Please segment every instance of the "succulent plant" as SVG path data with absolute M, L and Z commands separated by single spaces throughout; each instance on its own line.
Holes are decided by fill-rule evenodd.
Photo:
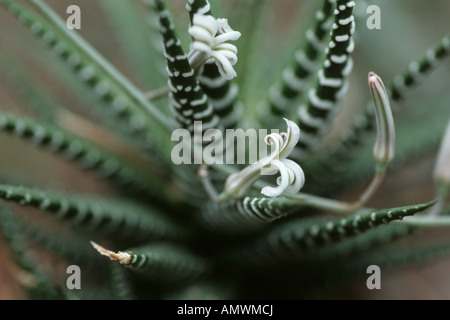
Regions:
M 1 142 L 8 161 L 0 170 L 0 229 L 15 265 L 9 272 L 30 299 L 286 299 L 339 297 L 353 279 L 365 284 L 368 267 L 376 265 L 383 271 L 448 255 L 450 243 L 420 238 L 420 231 L 450 227 L 446 197 L 450 180 L 449 132 L 444 134 L 449 115 L 448 98 L 428 101 L 426 107 L 406 99 L 417 83 L 439 65 L 450 54 L 450 35 L 443 36 L 418 59 L 397 68 L 398 76 L 380 78 L 377 68 L 397 53 L 395 44 L 378 47 L 363 38 L 368 3 L 364 1 L 322 0 L 309 5 L 315 10 L 309 25 L 296 26 L 287 44 L 267 38 L 272 34 L 268 8 L 282 8 L 286 3 L 255 0 L 227 2 L 223 1 L 187 0 L 180 9 L 177 2 L 151 1 L 99 0 L 88 7 L 100 25 L 106 22 L 108 33 L 97 37 L 116 36 L 101 49 L 94 48 L 95 36 L 84 30 L 85 3 L 81 2 L 82 29 L 70 28 L 64 18 L 53 7 L 42 0 L 0 0 L 10 27 L 0 32 L 6 48 L 0 57 L 1 79 L 10 94 L 1 100 L 0 131 L 14 137 Z M 377 200 L 389 175 L 423 154 L 438 154 L 435 169 L 428 175 L 434 179 L 437 190 L 406 204 L 395 194 Z M 357 99 L 349 99 L 352 71 L 369 78 L 355 87 L 369 102 L 365 108 L 347 106 Z M 360 42 L 375 59 L 363 62 L 370 72 L 358 67 L 361 55 L 352 56 Z M 81 288 L 69 286 L 69 270 L 81 272 Z M 44 151 L 39 153 L 21 145 L 20 141 L 36 145 Z M 398 239 L 421 239 L 406 246 Z M 36 39 L 25 36 L 27 27 Z M 241 137 L 244 147 L 234 145 Z M 265 133 L 252 139 L 252 132 Z

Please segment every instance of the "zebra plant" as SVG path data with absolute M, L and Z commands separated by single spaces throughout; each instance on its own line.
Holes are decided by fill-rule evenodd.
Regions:
M 415 239 L 419 230 L 450 226 L 445 200 L 450 182 L 450 129 L 436 123 L 433 134 L 416 133 L 411 127 L 429 130 L 398 106 L 415 84 L 448 57 L 450 46 L 448 34 L 391 81 L 370 71 L 365 93 L 371 99 L 366 108 L 345 114 L 347 124 L 335 126 L 346 97 L 353 68 L 353 54 L 364 19 L 356 12 L 365 12 L 366 2 L 345 0 L 321 0 L 311 22 L 302 39 L 287 60 L 272 58 L 270 65 L 255 65 L 261 56 L 269 1 L 242 1 L 242 14 L 251 13 L 248 24 L 237 24 L 238 16 L 222 1 L 186 0 L 187 13 L 167 9 L 164 0 L 145 1 L 99 0 L 96 4 L 122 45 L 123 59 L 131 58 L 141 85 L 136 85 L 98 51 L 77 30 L 73 30 L 44 0 L 0 0 L 1 7 L 21 24 L 53 52 L 35 57 L 77 98 L 64 107 L 59 104 L 57 95 L 41 84 L 35 73 L 23 66 L 31 59 L 23 39 L 25 28 L 2 28 L 13 38 L 6 40 L 20 47 L 19 63 L 8 53 L 1 56 L 2 79 L 22 104 L 13 109 L 8 98 L 1 99 L 0 130 L 22 141 L 32 143 L 78 167 L 74 186 L 81 180 L 81 188 L 39 180 L 39 167 L 51 177 L 50 162 L 35 164 L 36 177 L 11 165 L 2 167 L 0 190 L 0 230 L 16 265 L 8 272 L 32 299 L 221 299 L 330 297 L 331 289 L 357 278 L 364 283 L 368 266 L 377 265 L 381 270 L 424 261 L 450 253 L 449 242 L 422 241 L 421 245 L 404 246 L 395 242 L 398 238 Z M 435 168 L 436 195 L 421 203 L 403 203 L 393 195 L 390 205 L 370 206 L 383 188 L 383 179 L 419 152 L 410 143 L 414 140 L 421 152 L 436 151 L 443 136 Z M 242 127 L 267 130 L 261 140 L 271 151 L 243 164 L 237 159 L 250 157 L 250 148 L 240 149 L 221 138 L 231 132 L 243 132 Z M 337 198 L 341 191 L 372 177 L 372 181 L 353 198 Z M 81 287 L 71 286 L 66 271 L 69 266 L 81 269 Z M 431 101 L 426 107 L 440 119 L 448 115 L 448 108 Z M 386 61 L 397 48 L 378 50 Z M 16 148 L 5 140 L 2 155 Z M 96 178 L 103 187 L 93 189 L 88 182 Z M 230 12 L 229 22 L 221 12 Z M 215 161 L 225 154 L 227 161 Z M 25 157 L 18 153 L 17 164 Z

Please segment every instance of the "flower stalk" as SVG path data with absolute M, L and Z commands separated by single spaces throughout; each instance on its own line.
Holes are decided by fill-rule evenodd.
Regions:
M 381 78 L 373 72 L 370 72 L 368 76 L 368 82 L 371 93 L 373 99 L 376 118 L 377 130 L 377 135 L 375 144 L 373 149 L 373 153 L 376 163 L 376 171 L 372 181 L 365 191 L 363 192 L 358 201 L 354 203 L 354 209 L 358 208 L 366 203 L 376 192 L 384 179 L 385 172 L 389 163 L 393 160 L 395 153 L 395 127 L 391 108 L 388 94 Z

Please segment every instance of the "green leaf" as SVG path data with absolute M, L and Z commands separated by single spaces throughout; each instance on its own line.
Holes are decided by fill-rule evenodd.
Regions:
M 231 81 L 227 81 L 224 77 L 221 76 L 215 64 L 206 63 L 203 68 L 203 73 L 198 78 L 199 84 L 203 91 L 207 96 L 215 112 L 220 117 L 220 122 L 224 129 L 235 128 L 237 124 L 241 110 L 240 102 L 237 101 L 237 97 L 239 92 L 239 86 L 235 83 L 230 84 Z
M 370 252 L 364 252 L 350 260 L 344 260 L 339 264 L 335 264 L 333 269 L 321 270 L 320 279 L 311 286 L 312 290 L 322 289 L 325 285 L 329 287 L 347 283 L 358 278 L 362 280 L 368 276 L 365 272 L 368 266 L 373 265 L 379 266 L 384 275 L 393 269 L 408 268 L 422 264 L 431 261 L 435 261 L 440 258 L 447 257 L 450 253 L 450 245 L 447 241 L 443 243 L 431 243 L 416 245 L 414 247 L 408 246 L 399 246 L 401 245 L 382 247 Z
M 162 126 L 168 131 L 172 126 L 165 118 L 150 102 L 146 100 L 141 91 L 137 88 L 76 33 L 66 28 L 65 23 L 48 7 L 41 1 L 30 1 L 45 18 L 45 21 L 37 17 L 16 2 L 9 0 L 1 0 L 0 4 L 4 6 L 37 36 L 55 51 L 80 78 L 109 106 L 107 114 L 118 119 L 123 126 L 140 141 L 140 145 L 159 155 L 164 149 L 160 140 L 163 135 Z
M 68 297 L 61 289 L 53 285 L 48 276 L 42 273 L 39 269 L 39 264 L 31 260 L 29 256 L 29 249 L 27 240 L 23 233 L 24 226 L 15 219 L 13 219 L 13 215 L 0 206 L 0 232 L 4 237 L 9 248 L 13 254 L 14 259 L 23 274 L 18 276 L 22 278 L 22 285 L 31 299 L 67 299 Z M 23 278 L 27 277 L 28 281 Z
M 210 4 L 208 0 L 187 0 L 186 8 L 189 13 L 190 19 L 192 24 L 192 21 L 194 14 L 199 13 L 210 15 L 211 13 L 211 8 Z
M 323 0 L 322 7 L 315 12 L 313 21 L 311 27 L 306 30 L 304 38 L 305 40 L 304 46 L 295 51 L 295 59 L 292 65 L 283 70 L 281 83 L 273 84 L 269 92 L 268 114 L 266 115 L 271 119 L 262 119 L 263 123 L 271 124 L 270 122 L 280 121 L 284 115 L 290 114 L 295 102 L 302 98 L 305 92 L 308 88 L 310 82 L 319 67 L 326 48 L 326 42 L 329 38 L 329 30 L 333 22 L 334 0 Z
M 305 263 L 308 264 L 316 263 L 327 264 L 331 261 L 344 261 L 357 254 L 368 252 L 379 247 L 388 245 L 390 243 L 400 238 L 407 236 L 417 230 L 417 228 L 399 223 L 390 223 L 387 225 L 383 225 L 354 236 L 337 243 L 326 246 L 316 251 L 312 252 L 297 264 Z
M 296 148 L 298 154 L 297 158 L 304 159 L 309 152 L 317 147 L 321 138 L 328 129 L 332 120 L 337 114 L 344 95 L 348 89 L 349 84 L 348 79 L 353 65 L 353 61 L 350 55 L 354 48 L 353 35 L 355 28 L 353 10 L 355 3 L 350 0 L 338 0 L 334 23 L 331 29 L 331 39 L 326 50 L 326 56 L 322 67 L 318 72 L 318 79 L 315 86 L 309 90 L 305 104 L 300 105 L 297 116 L 299 120 L 299 126 L 302 130 L 302 134 Z
M 131 282 L 129 271 L 116 264 L 110 264 L 111 279 L 110 281 L 112 289 L 112 294 L 120 300 L 133 300 L 134 298 L 133 288 Z M 92 252 L 92 247 L 91 250 Z
M 151 176 L 144 174 L 134 167 L 106 151 L 81 138 L 70 133 L 61 128 L 53 126 L 49 124 L 28 119 L 18 116 L 4 114 L 0 112 L 0 131 L 3 131 L 22 139 L 46 148 L 57 154 L 61 155 L 85 169 L 95 170 L 99 175 L 112 180 L 123 187 L 130 187 L 137 191 L 149 194 L 155 199 L 160 199 L 163 195 L 162 190 Z
M 217 231 L 227 233 L 245 232 L 286 216 L 300 208 L 298 201 L 288 199 L 280 198 L 250 197 L 245 197 L 242 199 L 229 201 L 219 204 L 208 202 L 202 209 L 202 219 L 208 226 Z
M 99 2 L 106 15 L 107 20 L 119 42 L 124 51 L 125 57 L 129 62 L 135 72 L 149 88 L 157 89 L 166 85 L 167 77 L 165 69 L 160 66 L 164 63 L 162 43 L 157 23 L 157 18 L 154 13 L 152 5 L 142 0 L 145 5 L 143 10 L 138 1 L 107 0 L 103 0 Z
M 11 87 L 10 91 L 19 96 L 24 106 L 26 106 L 28 110 L 41 119 L 48 121 L 54 121 L 57 110 L 56 105 L 52 99 L 48 97 L 45 89 L 39 84 L 35 83 L 31 76 L 24 68 L 16 59 L 12 59 L 7 55 L 1 55 L 0 60 L 2 71 L 6 74 L 7 82 Z
M 101 199 L 57 194 L 36 189 L 17 186 L 0 185 L 0 198 L 12 202 L 17 203 L 24 206 L 28 205 L 53 214 L 56 218 L 67 221 L 73 226 L 89 232 L 99 232 L 105 235 L 113 235 L 122 239 L 137 241 L 137 242 L 149 239 L 172 238 L 178 238 L 185 235 L 181 229 L 166 218 L 164 214 L 158 212 L 154 209 L 125 201 L 120 201 L 113 199 Z
M 261 96 L 262 87 L 261 84 L 261 79 L 266 79 L 269 75 L 258 71 L 266 69 L 262 67 L 263 61 L 261 53 L 264 37 L 268 29 L 267 21 L 270 10 L 269 1 L 265 0 L 252 0 L 248 1 L 244 1 L 238 10 L 230 10 L 230 20 L 234 21 L 239 24 L 239 31 L 243 34 L 237 42 L 239 60 L 236 65 L 236 69 L 237 75 L 236 82 L 239 88 L 239 97 L 243 104 L 243 115 L 244 119 L 251 124 L 255 123 L 257 118 L 258 106 Z M 239 122 L 247 124 L 244 120 Z
M 172 245 L 162 243 L 158 243 L 130 249 L 125 252 L 120 252 L 116 253 L 108 250 L 94 243 L 91 243 L 100 254 L 107 256 L 112 260 L 118 260 L 123 265 L 138 273 L 152 281 L 159 283 L 172 284 L 178 284 L 197 279 L 202 276 L 205 276 L 208 271 L 209 267 L 204 260 L 190 253 L 185 250 Z
M 163 38 L 167 63 L 167 71 L 169 75 L 169 87 L 170 91 L 169 96 L 171 110 L 180 126 L 187 129 L 192 133 L 194 132 L 194 121 L 202 121 L 202 132 L 208 129 L 217 127 L 220 118 L 216 115 L 212 106 L 203 92 L 195 76 L 187 57 L 182 48 L 180 40 L 176 36 L 173 23 L 169 18 L 169 13 L 161 0 L 156 0 L 155 8 L 159 15 L 161 29 L 160 30 Z
M 435 202 L 428 203 L 410 206 L 378 210 L 371 212 L 356 213 L 344 218 L 338 219 L 334 219 L 312 218 L 308 220 L 302 219 L 291 220 L 286 223 L 277 226 L 272 229 L 252 243 L 243 246 L 239 248 L 232 254 L 234 263 L 241 265 L 267 267 L 284 262 L 298 259 L 310 251 L 329 244 L 338 243 L 344 239 L 355 236 L 365 231 L 375 228 L 380 225 L 395 221 L 422 211 L 432 206 Z
M 94 266 L 99 267 L 99 261 L 98 256 L 94 255 L 88 243 L 88 239 L 80 235 L 55 232 L 54 230 L 49 230 L 43 226 L 39 226 L 35 223 L 26 222 L 25 219 L 21 218 L 16 214 L 10 212 L 3 207 L 1 210 L 1 220 L 8 221 L 8 223 L 13 224 L 22 231 L 21 232 L 25 238 L 32 240 L 48 250 L 77 263 L 87 263 L 90 267 Z

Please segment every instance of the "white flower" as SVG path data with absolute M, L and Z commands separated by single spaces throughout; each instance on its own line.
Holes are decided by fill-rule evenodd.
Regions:
M 192 26 L 187 30 L 193 38 L 191 46 L 191 50 L 188 55 L 189 61 L 194 70 L 199 70 L 204 63 L 214 60 L 221 75 L 228 80 L 232 79 L 237 75 L 233 67 L 237 61 L 237 50 L 236 46 L 225 42 L 232 40 L 237 40 L 241 36 L 240 32 L 232 30 L 226 19 L 221 18 L 217 19 L 210 15 L 194 14 Z
M 273 174 L 279 171 L 280 175 L 277 179 L 277 187 L 266 186 L 260 192 L 269 197 L 275 197 L 280 195 L 284 192 L 294 194 L 298 192 L 303 187 L 305 180 L 304 172 L 298 164 L 287 158 L 294 148 L 298 141 L 300 136 L 300 129 L 294 122 L 284 119 L 287 123 L 288 129 L 287 133 L 283 133 L 279 134 L 275 133 L 270 134 L 265 137 L 265 143 L 274 147 L 274 151 L 269 155 L 250 165 L 239 172 L 229 176 L 225 184 L 225 197 L 230 198 L 242 198 L 260 175 L 269 174 Z
M 373 72 L 370 72 L 368 76 L 368 81 L 375 107 L 376 120 L 377 126 L 377 138 L 373 149 L 374 155 L 380 170 L 384 170 L 387 164 L 394 158 L 395 150 L 395 127 L 388 95 L 384 85 L 380 77 Z

